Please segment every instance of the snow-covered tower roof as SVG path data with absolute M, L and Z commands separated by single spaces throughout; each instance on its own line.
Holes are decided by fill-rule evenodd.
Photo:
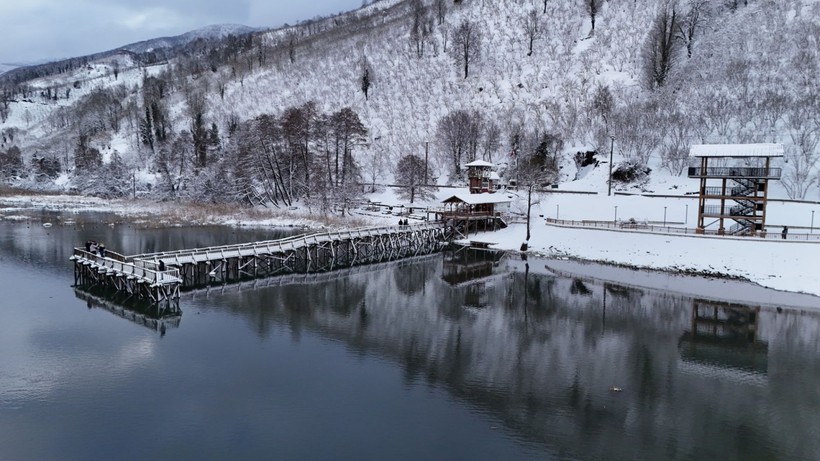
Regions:
M 782 144 L 768 143 L 759 143 L 755 144 L 708 144 L 692 145 L 690 149 L 690 157 L 783 157 L 784 153 L 784 149 Z

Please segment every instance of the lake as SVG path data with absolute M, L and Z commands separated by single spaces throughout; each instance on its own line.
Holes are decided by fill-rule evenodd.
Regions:
M 818 298 L 771 291 L 743 283 L 644 272 L 490 252 L 459 250 L 330 273 L 254 280 L 226 286 L 212 286 L 182 293 L 179 316 L 167 316 L 131 299 L 114 300 L 98 290 L 75 290 L 70 251 L 88 239 L 103 241 L 109 250 L 129 254 L 284 237 L 295 230 L 200 227 L 155 228 L 118 222 L 108 215 L 72 216 L 69 221 L 54 214 L 52 228 L 24 220 L 0 223 L 0 460 L 163 459 L 504 460 L 545 459 L 612 460 L 625 459 L 815 460 L 820 452 L 820 312 Z

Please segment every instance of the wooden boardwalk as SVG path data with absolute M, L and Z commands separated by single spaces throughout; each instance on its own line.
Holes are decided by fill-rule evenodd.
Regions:
M 336 269 L 399 259 L 433 253 L 450 237 L 447 226 L 441 222 L 428 222 L 414 225 L 363 228 L 339 232 L 314 233 L 282 239 L 213 247 L 188 249 L 125 256 L 107 250 L 105 257 L 75 247 L 71 260 L 75 263 L 75 285 L 107 285 L 119 291 L 160 302 L 179 298 L 180 288 L 201 286 L 283 274 L 327 272 Z

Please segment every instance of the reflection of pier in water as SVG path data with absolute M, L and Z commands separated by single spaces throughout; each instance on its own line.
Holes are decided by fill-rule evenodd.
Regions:
M 100 308 L 110 312 L 122 318 L 160 333 L 164 335 L 167 328 L 178 328 L 181 321 L 181 312 L 177 302 L 165 304 L 159 304 L 148 302 L 146 300 L 134 297 L 123 297 L 121 293 L 107 294 L 98 295 L 91 292 L 75 288 L 74 293 L 77 298 L 85 301 L 88 308 Z
M 757 337 L 760 308 L 731 303 L 700 299 L 693 299 L 690 328 L 680 338 L 679 347 L 683 360 L 705 365 L 766 373 L 768 366 L 768 344 Z
M 181 292 L 181 297 L 195 298 L 201 295 L 207 297 L 212 293 L 221 295 L 228 293 L 260 290 L 275 287 L 283 287 L 291 285 L 303 285 L 320 284 L 355 276 L 380 272 L 388 269 L 414 266 L 423 262 L 439 258 L 439 254 L 434 253 L 407 259 L 347 268 L 326 272 L 299 274 L 291 274 L 226 283 L 209 285 Z

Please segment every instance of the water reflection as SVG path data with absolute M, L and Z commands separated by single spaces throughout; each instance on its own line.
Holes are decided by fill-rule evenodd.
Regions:
M 157 332 L 163 337 L 169 328 L 179 328 L 182 312 L 179 306 L 178 300 L 172 300 L 167 303 L 156 303 L 114 290 L 106 290 L 99 287 L 88 287 L 83 289 L 75 288 L 74 293 L 77 298 L 85 302 L 88 309 L 102 309 L 131 322 L 145 327 Z
M 379 270 L 312 285 L 292 285 L 229 296 L 221 303 L 234 314 L 242 315 L 262 338 L 272 333 L 274 325 L 286 325 L 295 339 L 309 331 L 343 342 L 359 354 L 388 358 L 403 367 L 406 381 L 444 388 L 456 399 L 503 422 L 512 436 L 524 443 L 536 443 L 572 457 L 596 459 L 630 458 L 653 459 L 763 459 L 788 452 L 794 458 L 810 458 L 820 447 L 811 434 L 820 428 L 818 419 L 798 410 L 806 404 L 820 411 L 818 354 L 820 347 L 820 320 L 817 314 L 722 303 L 586 278 L 557 276 L 552 271 L 536 270 L 538 263 L 461 250 L 418 262 L 380 266 Z M 778 333 L 795 325 L 812 340 L 802 345 L 793 343 Z M 776 374 L 771 371 L 771 344 L 791 357 Z M 737 369 L 769 375 L 762 390 L 756 378 L 723 379 Z M 781 398 L 773 390 L 787 387 L 808 401 Z M 783 442 L 793 436 L 805 441 L 798 448 Z
M 498 251 L 475 249 L 467 247 L 456 247 L 444 253 L 442 268 L 442 280 L 453 287 L 462 287 L 466 289 L 464 305 L 476 308 L 485 307 L 489 305 L 488 293 L 491 288 L 491 279 L 495 276 L 502 276 L 508 271 L 500 263 L 507 253 Z
M 481 253 L 448 253 L 327 273 L 260 279 L 185 293 L 180 302 L 188 317 L 160 342 L 154 325 L 168 324 L 174 317 L 122 314 L 99 293 L 71 292 L 71 266 L 61 249 L 94 233 L 55 226 L 50 230 L 0 225 L 0 262 L 22 270 L 5 272 L 0 287 L 17 300 L 0 326 L 0 342 L 5 353 L 0 360 L 0 427 L 12 428 L 0 440 L 26 454 L 45 453 L 44 458 L 60 457 L 60 443 L 41 450 L 41 444 L 15 442 L 15 435 L 35 441 L 56 433 L 88 443 L 66 457 L 92 459 L 102 449 L 113 457 L 131 440 L 133 424 L 160 429 L 149 434 L 162 442 L 142 458 L 156 458 L 180 448 L 207 446 L 214 457 L 265 458 L 273 451 L 306 455 L 305 446 L 323 448 L 323 454 L 360 452 L 368 459 L 396 459 L 371 449 L 373 443 L 406 448 L 405 458 L 458 458 L 467 448 L 504 439 L 486 459 L 550 458 L 563 459 L 813 459 L 820 450 L 820 320 L 816 298 L 804 297 L 800 305 L 775 301 L 794 297 L 741 284 L 606 268 L 568 268 L 570 263 Z M 192 228 L 148 232 L 156 242 L 209 240 L 218 245 L 235 237 Z M 30 376 L 51 376 L 47 403 L 39 406 L 30 394 Z M 349 430 L 342 441 L 327 437 L 328 431 L 305 435 L 300 429 L 322 425 L 333 428 L 367 427 L 360 435 Z M 122 228 L 107 240 L 150 247 L 140 231 Z M 113 420 L 127 429 L 101 438 L 94 435 L 100 420 Z M 464 442 L 423 452 L 426 442 L 435 438 Z M 137 366 L 122 361 L 135 350 L 151 351 Z M 130 319 L 126 323 L 110 315 L 85 315 L 98 307 Z M 49 423 L 53 414 L 68 415 L 80 424 Z M 767 301 L 731 302 L 726 296 L 745 296 Z M 693 295 L 666 288 L 696 286 Z M 219 438 L 235 428 L 242 430 L 234 439 Z M 400 425 L 411 419 L 418 428 Z M 130 328 L 133 321 L 150 328 Z
M 681 337 L 680 346 L 682 359 L 704 364 L 763 373 L 767 372 L 767 359 L 768 343 L 757 338 L 758 323 L 760 308 L 756 307 L 698 299 L 693 299 L 692 304 L 691 324 Z

